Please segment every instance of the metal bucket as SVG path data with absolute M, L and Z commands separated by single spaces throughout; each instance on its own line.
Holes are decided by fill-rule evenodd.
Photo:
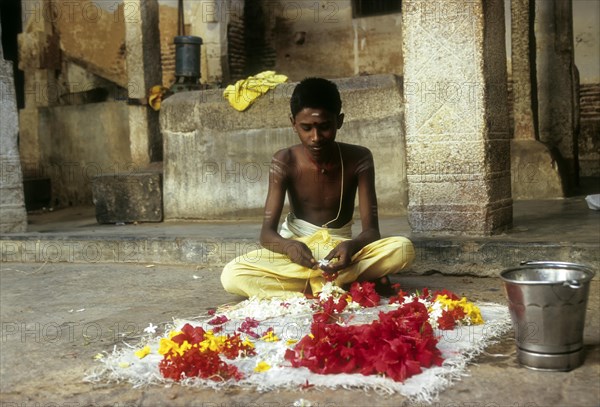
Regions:
M 523 366 L 538 370 L 569 371 L 583 364 L 583 334 L 590 281 L 596 273 L 588 267 L 573 263 L 544 261 L 542 262 L 523 262 L 520 267 L 504 270 L 501 274 L 513 324 L 517 346 L 517 359 Z

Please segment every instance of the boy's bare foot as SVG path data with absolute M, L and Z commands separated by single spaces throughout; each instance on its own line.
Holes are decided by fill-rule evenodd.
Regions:
M 385 276 L 372 281 L 375 285 L 374 289 L 380 296 L 385 297 L 391 297 L 395 295 L 396 291 L 393 286 L 388 276 Z

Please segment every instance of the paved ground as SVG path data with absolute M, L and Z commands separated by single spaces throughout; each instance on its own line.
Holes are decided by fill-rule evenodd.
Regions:
M 171 222 L 122 226 L 98 225 L 95 221 L 93 208 L 72 208 L 67 210 L 30 214 L 28 233 L 0 235 L 0 407 L 121 406 L 191 405 L 211 407 L 256 406 L 291 406 L 300 398 L 311 401 L 313 406 L 402 406 L 411 404 L 402 397 L 348 390 L 322 391 L 318 390 L 260 393 L 244 390 L 212 391 L 175 386 L 134 389 L 128 384 L 89 384 L 82 381 L 85 373 L 97 363 L 91 358 L 99 352 L 110 350 L 125 339 L 134 340 L 150 322 L 158 326 L 177 318 L 192 317 L 222 304 L 241 300 L 222 291 L 219 281 L 221 265 L 239 252 L 230 249 L 256 244 L 259 228 L 259 220 L 227 222 Z M 408 235 L 417 247 L 417 259 L 410 271 L 415 274 L 396 277 L 405 289 L 447 288 L 473 299 L 506 303 L 498 273 L 504 268 L 516 266 L 521 260 L 554 260 L 583 262 L 600 271 L 600 212 L 588 210 L 583 196 L 561 200 L 514 202 L 514 229 L 504 234 L 488 237 L 425 236 L 412 234 L 405 217 L 382 218 L 382 235 Z M 583 366 L 567 373 L 534 371 L 518 366 L 515 356 L 515 342 L 511 332 L 477 358 L 464 379 L 442 393 L 434 405 L 448 407 L 600 406 L 600 284 L 598 274 L 591 285 L 584 336 L 586 358 Z
M 410 404 L 403 397 L 348 390 L 324 391 L 315 390 L 260 393 L 244 390 L 213 391 L 175 386 L 134 389 L 128 384 L 89 384 L 82 381 L 86 371 L 95 365 L 92 356 L 102 351 L 109 351 L 125 338 L 133 339 L 151 322 L 159 326 L 175 317 L 192 317 L 218 305 L 240 299 L 223 292 L 219 283 L 219 268 L 138 264 L 122 264 L 4 263 L 0 266 L 0 316 L 2 327 L 0 343 L 0 405 L 4 407 L 53 406 L 152 406 L 163 405 L 186 406 L 292 406 L 297 399 L 310 400 L 313 406 L 402 406 Z M 520 367 L 515 361 L 515 343 L 510 332 L 476 360 L 465 378 L 441 394 L 435 406 L 469 406 L 474 407 L 519 406 L 599 406 L 600 402 L 600 304 L 598 276 L 592 283 L 585 330 L 586 359 L 584 365 L 570 372 L 539 372 Z M 447 276 L 435 273 L 427 276 L 404 276 L 397 280 L 406 288 L 447 288 L 475 299 L 505 303 L 499 278 L 481 278 L 469 276 Z

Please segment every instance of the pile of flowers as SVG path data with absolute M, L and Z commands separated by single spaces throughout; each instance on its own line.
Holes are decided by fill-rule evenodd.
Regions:
M 379 319 L 369 324 L 357 325 L 342 325 L 335 323 L 314 322 L 311 327 L 311 333 L 303 338 L 294 348 L 287 351 L 285 357 L 295 367 L 306 367 L 313 372 L 324 374 L 349 373 L 360 373 L 364 375 L 382 374 L 396 381 L 403 381 L 407 378 L 422 371 L 422 367 L 430 367 L 434 364 L 441 365 L 442 361 L 441 353 L 436 347 L 437 341 L 433 334 L 433 330 L 428 321 L 428 312 L 423 304 L 415 300 L 393 311 L 379 314 Z
M 201 326 L 193 327 L 189 324 L 185 324 L 181 331 L 170 331 L 169 338 L 161 338 L 158 353 L 164 356 L 158 367 L 163 376 L 176 381 L 186 377 L 197 377 L 219 381 L 230 379 L 240 380 L 243 376 L 236 367 L 225 362 L 221 357 L 232 359 L 242 356 L 255 355 L 254 344 L 237 334 L 215 336 L 213 330 L 205 331 Z
M 454 293 L 445 289 L 431 293 L 426 287 L 422 293 L 417 292 L 416 294 L 408 295 L 397 287 L 397 295 L 389 299 L 391 303 L 405 304 L 412 301 L 418 301 L 426 306 L 429 313 L 429 321 L 433 328 L 444 330 L 452 330 L 458 325 L 479 325 L 484 323 L 480 309 L 465 297 L 460 298 Z
M 381 375 L 400 382 L 433 366 L 442 364 L 443 358 L 437 346 L 438 340 L 435 329 L 453 329 L 458 325 L 472 325 L 484 323 L 479 309 L 465 298 L 446 290 L 430 293 L 428 289 L 409 295 L 396 286 L 396 295 L 384 301 L 375 291 L 373 282 L 353 283 L 348 292 L 328 282 L 317 299 L 309 300 L 312 323 L 308 320 L 306 327 L 310 324 L 310 333 L 302 337 L 281 341 L 272 326 L 265 330 L 259 320 L 247 316 L 242 320 L 238 319 L 233 333 L 223 334 L 224 329 L 229 320 L 226 314 L 214 316 L 202 326 L 193 326 L 188 323 L 159 340 L 158 354 L 163 356 L 158 365 L 162 377 L 176 381 L 194 377 L 215 381 L 240 380 L 245 376 L 236 364 L 240 359 L 256 357 L 257 362 L 251 374 L 264 372 L 271 369 L 273 362 L 265 363 L 257 349 L 257 343 L 262 342 L 261 347 L 275 341 L 282 350 L 280 358 L 276 363 L 277 367 L 304 367 L 317 374 L 359 373 L 365 375 Z M 370 314 L 378 316 L 368 323 L 359 323 L 353 318 L 368 308 L 373 308 Z M 282 314 L 292 312 L 290 302 L 277 302 Z M 147 346 L 135 352 L 142 359 L 152 351 Z
M 310 334 L 304 337 L 294 348 L 287 351 L 285 357 L 295 367 L 303 366 L 316 373 L 326 374 L 347 373 L 360 373 L 364 375 L 382 374 L 396 381 L 402 381 L 411 376 L 422 372 L 422 368 L 426 368 L 443 363 L 441 352 L 436 348 L 437 340 L 432 327 L 449 330 L 460 324 L 482 324 L 483 320 L 479 309 L 464 297 L 460 299 L 457 295 L 447 290 L 429 294 L 428 290 L 409 296 L 396 285 L 397 294 L 390 299 L 389 304 L 400 304 L 399 308 L 388 312 L 379 312 L 379 318 L 369 324 L 353 325 L 345 324 L 342 313 L 351 304 L 357 304 L 361 307 L 374 307 L 379 305 L 381 300 L 374 288 L 373 282 L 353 283 L 348 293 L 341 293 L 335 289 L 325 290 L 326 294 L 320 297 L 320 310 L 314 314 Z

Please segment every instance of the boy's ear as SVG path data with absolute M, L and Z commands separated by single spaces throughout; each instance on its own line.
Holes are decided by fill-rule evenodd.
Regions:
M 291 113 L 289 116 L 290 121 L 293 127 L 295 124 L 295 119 L 293 115 Z
M 340 129 L 342 127 L 344 119 L 344 113 L 340 113 L 338 116 L 337 121 L 337 129 Z

